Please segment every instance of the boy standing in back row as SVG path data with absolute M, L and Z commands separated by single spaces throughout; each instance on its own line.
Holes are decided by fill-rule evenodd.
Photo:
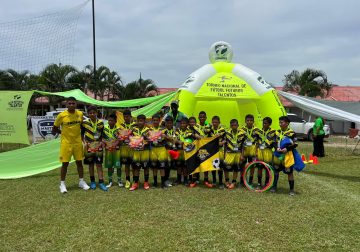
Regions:
M 89 190 L 89 187 L 83 178 L 83 168 L 82 161 L 84 156 L 83 152 L 83 148 L 81 136 L 81 124 L 83 120 L 83 112 L 76 110 L 76 99 L 73 97 L 68 97 L 66 101 L 67 110 L 60 113 L 55 120 L 52 132 L 53 135 L 57 134 L 61 134 L 60 155 L 60 162 L 62 162 L 61 172 L 60 191 L 62 193 L 67 193 L 67 189 L 65 184 L 65 180 L 69 163 L 73 156 L 75 160 L 79 177 L 79 187 L 85 190 Z

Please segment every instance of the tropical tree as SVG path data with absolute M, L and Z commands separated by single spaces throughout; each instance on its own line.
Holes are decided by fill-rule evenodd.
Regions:
M 30 73 L 29 71 L 23 71 L 19 72 L 15 70 L 11 69 L 7 69 L 9 70 L 1 70 L 0 73 L 0 89 L 15 90 L 29 90 L 35 88 L 36 88 L 36 84 L 38 79 L 38 76 Z
M 71 89 L 71 85 L 69 81 L 73 75 L 77 74 L 77 69 L 74 67 L 70 65 L 55 64 L 51 64 L 51 65 L 46 66 L 43 71 L 41 71 L 39 80 L 41 84 L 43 84 L 46 90 L 50 92 L 54 92 L 63 91 Z
M 152 79 L 145 79 L 145 80 L 140 78 L 140 79 L 131 82 L 127 84 L 126 85 L 123 90 L 119 97 L 122 99 L 132 99 L 141 98 L 154 95 L 155 94 L 159 94 L 159 91 L 157 86 Z
M 297 70 L 293 70 L 290 74 L 285 75 L 285 79 L 283 81 L 284 85 L 283 90 L 286 91 L 292 91 L 304 96 L 315 97 L 319 96 L 323 98 L 327 96 L 333 85 L 327 81 L 327 75 L 322 71 L 308 68 L 301 73 Z

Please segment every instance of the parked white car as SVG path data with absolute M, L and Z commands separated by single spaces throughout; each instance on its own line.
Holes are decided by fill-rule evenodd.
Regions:
M 304 138 L 310 140 L 312 140 L 312 134 L 314 123 L 315 122 L 308 122 L 302 118 L 295 114 L 288 113 L 287 115 L 289 118 L 291 122 L 290 121 L 290 126 L 295 132 L 298 138 Z M 329 125 L 326 124 L 324 125 L 325 137 L 329 137 L 330 133 L 330 129 Z

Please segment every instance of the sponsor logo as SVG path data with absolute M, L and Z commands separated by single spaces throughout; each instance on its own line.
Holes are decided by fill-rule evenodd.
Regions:
M 8 109 L 21 109 L 24 103 L 22 100 L 22 99 L 21 95 L 14 95 L 13 98 L 13 100 L 8 102 L 9 107 L 11 107 Z
M 52 130 L 54 122 L 54 120 L 40 120 L 38 123 L 38 133 L 44 138 L 46 138 L 48 135 L 52 135 Z
M 197 157 L 198 156 L 201 161 L 204 161 L 209 155 L 210 157 L 210 155 L 206 149 L 199 149 L 198 153 Z
M 222 77 L 217 77 L 221 79 L 221 81 L 219 81 L 223 83 L 227 80 L 231 80 L 232 78 L 233 77 L 221 76 Z

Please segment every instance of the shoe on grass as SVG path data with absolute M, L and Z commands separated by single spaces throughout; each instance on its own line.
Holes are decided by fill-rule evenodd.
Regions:
M 145 190 L 149 190 L 150 188 L 150 187 L 148 182 L 144 182 L 144 188 Z
M 122 181 L 120 180 L 118 181 L 118 185 L 120 188 L 124 187 L 124 185 Z
M 112 182 L 108 182 L 110 183 L 105 187 L 109 188 L 112 187 Z
M 65 184 L 60 184 L 59 189 L 60 187 L 60 191 L 62 194 L 67 193 L 67 189 Z
M 219 187 L 219 189 L 224 189 L 225 188 L 224 184 L 220 184 Z
M 99 183 L 99 188 L 104 191 L 108 191 L 108 189 L 105 185 L 104 183 Z
M 95 190 L 96 188 L 96 182 L 91 182 L 90 185 L 90 189 Z
M 128 180 L 126 180 L 125 184 L 125 188 L 128 189 L 130 189 L 131 185 L 131 182 Z
M 230 190 L 235 188 L 235 183 L 230 183 L 228 187 L 229 190 L 230 188 Z
M 206 181 L 205 180 L 204 185 L 209 188 L 213 188 L 213 184 L 209 183 L 210 182 Z
M 133 184 L 129 190 L 132 191 L 137 190 L 139 186 L 139 183 L 133 183 Z
M 192 188 L 193 188 L 197 186 L 197 183 L 195 182 L 191 183 L 190 183 L 189 187 Z
M 84 190 L 89 190 L 90 188 L 84 180 L 79 181 L 79 185 L 78 183 L 79 188 L 82 188 Z
M 295 191 L 294 190 L 290 190 L 289 195 L 291 196 L 295 196 Z
M 275 189 L 274 187 L 270 189 L 271 194 L 272 193 L 276 193 L 276 187 Z
M 173 186 L 171 182 L 168 180 L 165 181 L 165 186 L 168 187 L 172 187 Z

